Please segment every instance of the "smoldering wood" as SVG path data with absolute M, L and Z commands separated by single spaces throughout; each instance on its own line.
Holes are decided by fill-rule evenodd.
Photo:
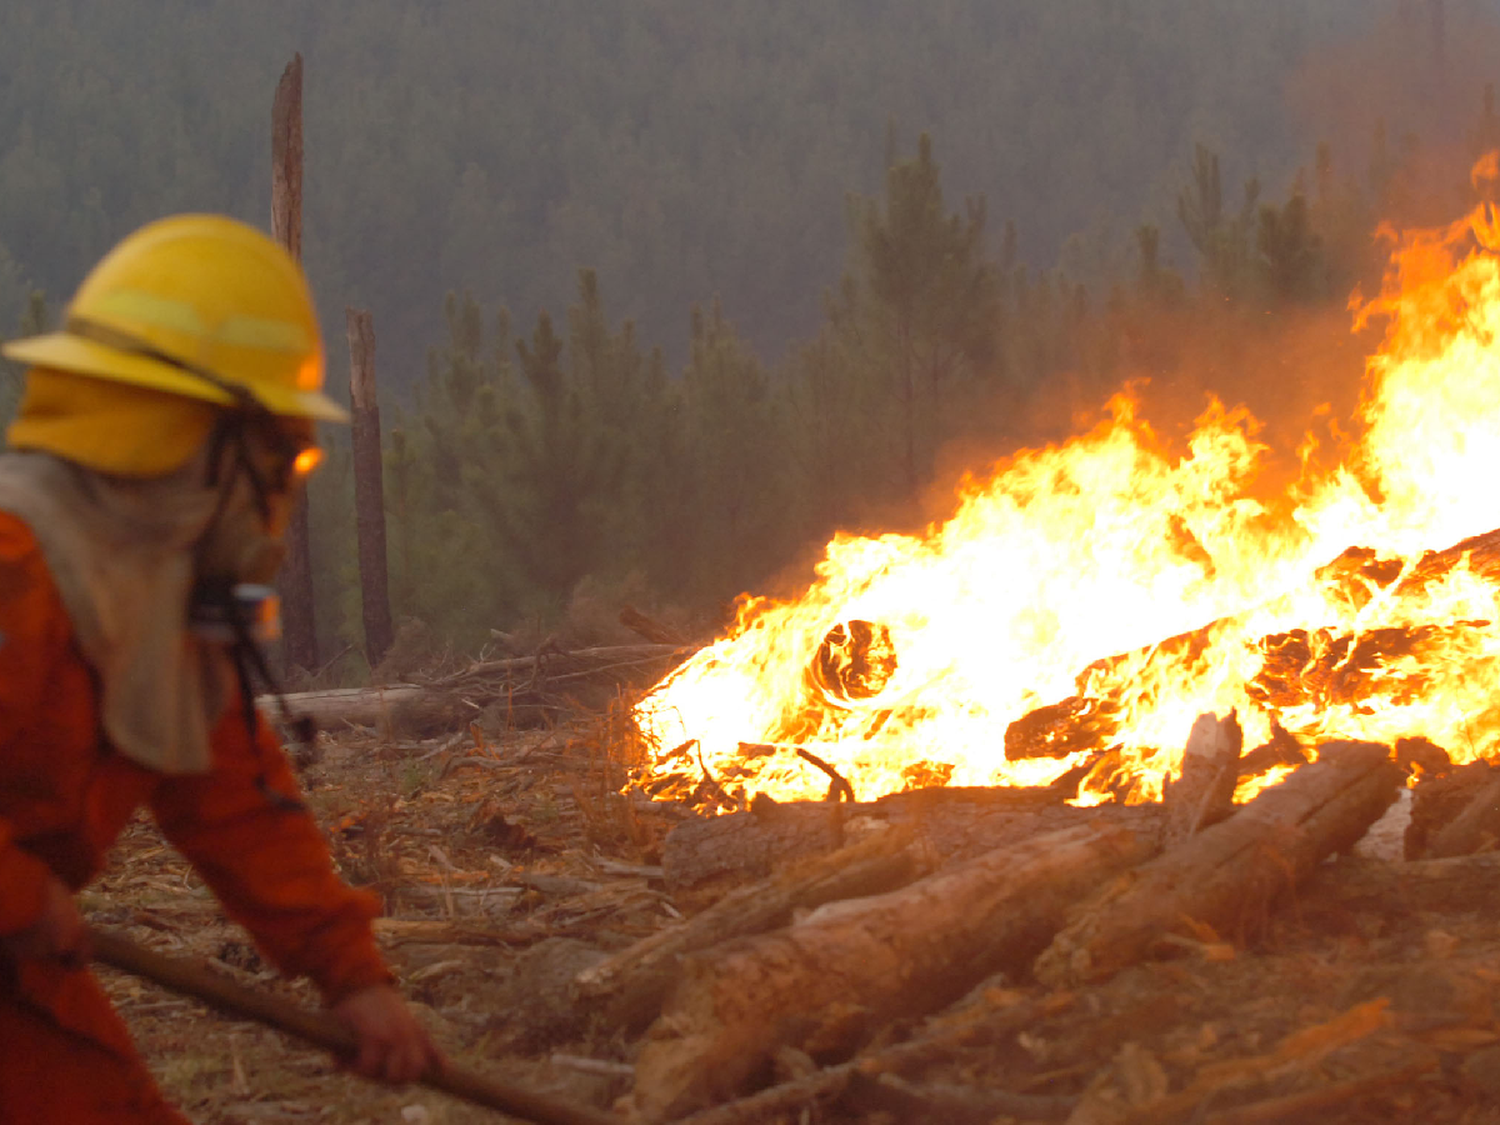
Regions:
M 388 652 L 395 638 L 389 596 L 381 431 L 374 358 L 375 345 L 372 315 L 368 311 L 346 308 L 346 326 L 350 353 L 351 429 L 357 544 L 366 660 L 374 669 Z
M 1092 809 L 1075 808 L 1062 803 L 1070 793 L 1046 789 L 954 787 L 916 790 L 862 803 L 784 802 L 757 797 L 748 811 L 687 821 L 673 829 L 663 845 L 662 865 L 667 885 L 676 890 L 709 891 L 719 886 L 768 877 L 780 863 L 832 851 L 850 841 L 849 828 L 870 820 L 908 827 L 945 859 L 966 858 L 1033 834 L 1081 824 L 1100 817 L 1127 824 L 1160 824 L 1161 810 L 1154 806 L 1103 806 Z
M 765 1071 L 771 1052 L 783 1045 L 797 1046 L 816 1058 L 845 1055 L 873 1028 L 899 1016 L 920 1014 L 940 1008 L 999 967 L 1024 964 L 1062 924 L 1068 906 L 1104 880 L 1156 853 L 1157 833 L 1101 822 L 1043 833 L 944 869 L 888 894 L 826 905 L 785 930 L 731 942 L 686 959 L 680 980 L 646 1038 L 637 1061 L 636 1108 L 650 1120 L 679 1115 L 734 1094 Z
M 1219 937 L 1240 938 L 1262 927 L 1274 902 L 1304 880 L 1329 854 L 1348 850 L 1395 799 L 1405 775 L 1382 744 L 1349 742 L 1324 744 L 1315 762 L 1301 768 L 1242 807 L 1234 816 L 1209 828 L 1106 887 L 1083 903 L 1035 963 L 1036 977 L 1056 988 L 1106 979 L 1119 970 L 1171 948 L 1173 938 L 1201 939 L 1206 925 Z
M 271 225 L 274 238 L 299 262 L 302 237 L 303 140 L 302 106 L 303 58 L 297 52 L 282 73 L 273 98 L 271 131 L 272 141 Z M 296 501 L 284 538 L 286 553 L 278 580 L 283 616 L 283 648 L 287 664 L 309 671 L 320 667 L 316 630 L 308 505 L 305 493 Z
M 733 938 L 761 933 L 789 923 L 795 910 L 815 908 L 825 903 L 886 892 L 913 880 L 927 867 L 908 830 L 882 825 L 844 848 L 788 867 L 759 882 L 735 890 L 686 921 L 645 938 L 581 973 L 575 981 L 575 993 L 609 1025 L 637 1029 L 659 1013 L 661 1002 L 674 983 L 684 956 Z
M 1236 715 L 1232 712 L 1222 721 L 1212 713 L 1199 716 L 1191 729 L 1183 755 L 1179 774 L 1166 785 L 1162 799 L 1166 814 L 1163 828 L 1163 846 L 1169 848 L 1211 825 L 1228 818 L 1234 811 L 1233 799 L 1238 779 L 1243 737 Z

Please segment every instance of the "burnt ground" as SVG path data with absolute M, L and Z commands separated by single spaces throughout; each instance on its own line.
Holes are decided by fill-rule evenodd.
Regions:
M 1436 913 L 1343 903 L 1311 891 L 1281 910 L 1249 946 L 1206 937 L 1177 959 L 1138 966 L 1099 986 L 1053 994 L 1026 980 L 991 979 L 946 1017 L 884 1028 L 870 1051 L 935 1031 L 952 1040 L 933 1063 L 900 1070 L 903 1086 L 871 1075 L 851 1084 L 839 1100 L 768 1121 L 866 1123 L 1061 1120 L 1087 1125 L 1121 1122 L 1500 1122 L 1500 922 L 1467 910 Z M 421 1015 L 457 1065 L 605 1107 L 628 1091 L 633 1044 L 618 1033 L 592 1026 L 567 999 L 566 981 L 597 950 L 617 950 L 702 905 L 670 896 L 657 866 L 662 838 L 685 812 L 619 796 L 622 771 L 604 752 L 610 736 L 604 720 L 583 720 L 556 730 L 404 741 L 366 731 L 323 737 L 320 758 L 302 777 L 344 877 L 383 896 L 380 942 Z M 206 1125 L 277 1121 L 463 1123 L 500 1120 L 500 1116 L 418 1088 L 392 1092 L 342 1075 L 325 1055 L 108 969 L 100 973 L 166 1091 L 193 1119 Z M 80 897 L 91 918 L 166 953 L 198 959 L 243 983 L 315 1004 L 310 987 L 280 982 L 144 816 L 124 833 L 105 875 Z

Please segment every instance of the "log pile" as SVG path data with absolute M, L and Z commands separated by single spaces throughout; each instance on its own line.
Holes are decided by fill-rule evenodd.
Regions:
M 1203 716 L 1193 728 L 1183 770 L 1160 806 L 1073 808 L 1045 795 L 935 790 L 864 804 L 763 802 L 746 813 L 684 822 L 668 838 L 662 873 L 679 898 L 736 880 L 741 884 L 704 911 L 586 967 L 573 981 L 573 994 L 603 1033 L 648 1027 L 634 1056 L 633 1111 L 649 1122 L 692 1116 L 704 1125 L 777 1119 L 775 1114 L 816 1100 L 874 1104 L 902 1117 L 1059 1119 L 1076 1109 L 1077 1099 L 910 1084 L 900 1073 L 998 1025 L 1015 1029 L 1076 988 L 1163 957 L 1228 958 L 1259 934 L 1293 889 L 1318 874 L 1329 855 L 1346 853 L 1396 798 L 1408 774 L 1389 747 L 1366 743 L 1326 744 L 1317 759 L 1237 809 L 1228 803 L 1241 749 L 1235 717 Z M 1354 867 L 1350 896 L 1432 894 Z M 1052 996 L 995 1010 L 996 982 L 1039 982 Z M 929 1030 L 912 1042 L 889 1043 L 890 1028 L 927 1015 Z M 753 861 L 730 866 L 722 856 L 755 852 Z

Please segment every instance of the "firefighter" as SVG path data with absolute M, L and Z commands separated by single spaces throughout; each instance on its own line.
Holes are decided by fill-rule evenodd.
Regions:
M 322 393 L 323 357 L 313 306 L 301 269 L 281 247 L 251 227 L 216 215 L 183 215 L 152 223 L 123 240 L 86 276 L 59 331 L 10 343 L 2 353 L 28 369 L 23 394 L 0 461 L 0 1122 L 184 1123 L 164 1100 L 88 966 L 87 932 L 72 896 L 100 871 L 107 848 L 140 805 L 281 971 L 310 977 L 360 1045 L 349 1066 L 368 1077 L 407 1083 L 443 1061 L 397 991 L 372 938 L 376 901 L 340 882 L 275 736 L 254 707 L 253 671 L 265 672 L 257 636 L 259 593 L 278 568 L 289 512 L 318 453 L 313 423 L 347 421 L 344 411 Z

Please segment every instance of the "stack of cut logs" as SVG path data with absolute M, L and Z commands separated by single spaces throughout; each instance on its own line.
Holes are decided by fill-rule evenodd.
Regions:
M 1253 937 L 1278 902 L 1330 855 L 1347 851 L 1398 797 L 1408 774 L 1383 744 L 1326 743 L 1314 761 L 1237 809 L 1231 802 L 1242 748 L 1236 720 L 1205 715 L 1192 727 L 1181 773 L 1159 805 L 1076 808 L 1031 794 L 976 790 L 932 790 L 890 797 L 872 804 L 780 805 L 763 802 L 751 811 L 686 823 L 669 836 L 662 866 L 681 895 L 729 877 L 742 883 L 705 910 L 584 970 L 574 979 L 576 994 L 604 1024 L 647 1031 L 636 1064 L 635 1109 L 650 1121 L 697 1112 L 703 1124 L 766 1120 L 777 1110 L 824 1094 L 851 1076 L 840 1064 L 892 1020 L 937 1011 L 998 970 L 1009 970 L 1059 987 L 1098 981 L 1139 960 Z M 797 1077 L 750 1095 L 774 1073 L 787 1073 L 787 1058 L 804 1060 Z M 759 868 L 767 874 L 747 886 L 742 878 Z

